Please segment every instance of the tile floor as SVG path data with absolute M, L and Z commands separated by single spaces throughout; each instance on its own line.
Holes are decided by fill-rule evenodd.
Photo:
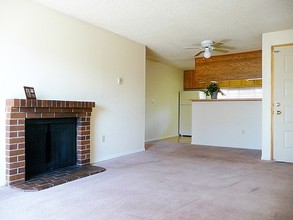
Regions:
M 181 143 L 191 143 L 191 137 L 189 136 L 175 136 L 173 137 L 162 139 L 162 141 L 174 142 Z

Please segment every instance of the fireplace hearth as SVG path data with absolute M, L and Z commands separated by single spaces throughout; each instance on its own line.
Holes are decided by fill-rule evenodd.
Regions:
M 72 165 L 83 166 L 90 164 L 90 121 L 92 109 L 96 106 L 94 102 L 74 101 L 41 100 L 9 99 L 6 102 L 6 181 L 7 185 L 18 184 L 24 183 L 26 179 L 29 179 L 34 176 L 56 169 Z M 75 139 L 70 141 L 75 145 L 70 147 L 65 146 L 66 150 L 62 152 L 58 152 L 60 145 L 61 147 L 62 138 L 53 141 L 60 143 L 52 143 L 52 139 L 48 138 L 53 134 L 58 136 L 58 128 L 55 126 L 59 120 L 63 120 L 68 124 L 68 129 L 74 133 Z M 28 128 L 33 122 L 46 124 L 41 128 L 37 128 L 38 132 L 45 132 L 43 137 L 37 141 L 44 142 L 45 146 L 39 153 L 39 144 L 33 147 L 32 154 L 40 154 L 41 156 L 37 159 L 30 160 L 30 156 L 25 153 L 30 154 L 32 145 L 30 141 L 30 132 L 35 129 Z M 35 170 L 28 167 L 31 163 L 35 163 L 39 158 L 43 164 Z M 55 156 L 52 150 L 52 148 L 58 149 Z M 67 161 L 65 159 L 69 154 L 72 158 Z M 68 137 L 67 133 L 64 137 Z M 73 120 L 69 123 L 66 122 Z
M 76 166 L 71 166 L 63 168 L 34 177 L 27 181 L 20 183 L 14 183 L 9 186 L 11 187 L 20 190 L 28 192 L 34 191 L 38 191 L 46 189 L 72 181 L 89 176 L 105 171 L 105 168 L 92 165 L 88 165 L 80 166 L 74 165 Z

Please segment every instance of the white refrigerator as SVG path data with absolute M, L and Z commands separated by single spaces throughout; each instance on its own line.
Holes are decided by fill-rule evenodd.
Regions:
M 192 132 L 191 130 L 192 126 L 192 103 L 191 99 L 205 99 L 206 97 L 204 93 L 200 91 L 181 91 L 179 95 L 179 135 L 182 136 L 191 136 Z

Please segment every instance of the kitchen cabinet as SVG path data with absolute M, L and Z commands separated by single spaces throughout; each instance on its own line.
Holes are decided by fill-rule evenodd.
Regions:
M 194 70 L 186 70 L 188 71 L 184 71 L 184 89 L 187 90 L 189 89 L 193 89 L 193 82 Z
M 190 70 L 184 71 L 184 90 L 198 89 L 202 89 L 206 88 L 208 84 L 212 81 L 217 81 L 221 87 L 260 87 L 262 84 L 262 51 L 256 51 L 241 53 L 218 56 L 213 56 L 208 59 L 204 59 L 201 57 L 195 59 L 195 70 Z

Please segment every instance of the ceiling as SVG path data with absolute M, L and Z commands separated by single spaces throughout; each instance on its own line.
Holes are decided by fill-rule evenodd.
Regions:
M 293 0 L 199 0 L 85 0 L 34 0 L 34 1 L 117 34 L 147 46 L 147 57 L 152 60 L 158 61 L 164 63 L 186 70 L 194 69 L 194 55 L 200 49 L 185 49 L 188 47 L 198 47 L 201 41 L 206 39 L 224 42 L 225 49 L 228 49 L 232 53 L 260 50 L 262 46 L 261 42 L 263 33 L 289 29 L 293 29 Z M 220 55 L 220 53 L 212 51 L 212 55 Z

